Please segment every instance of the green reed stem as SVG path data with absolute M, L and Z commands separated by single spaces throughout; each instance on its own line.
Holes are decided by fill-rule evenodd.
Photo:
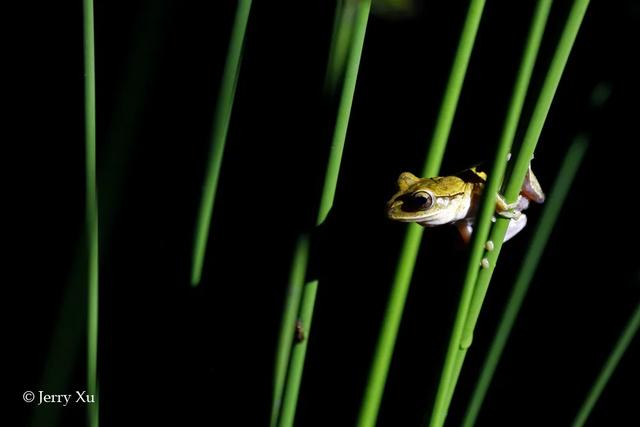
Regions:
M 591 388 L 572 425 L 574 427 L 582 427 L 587 420 L 596 403 L 609 380 L 630 343 L 640 327 L 640 304 L 638 304 L 635 311 L 630 318 L 619 339 L 604 365 L 595 382 Z
M 465 77 L 485 4 L 485 0 L 471 0 L 464 24 L 454 60 L 440 109 L 434 132 L 422 172 L 422 176 L 427 177 L 436 176 L 439 172 L 458 103 L 462 87 Z
M 325 78 L 325 91 L 329 94 L 334 94 L 341 79 L 344 74 L 346 61 L 348 56 L 354 25 L 353 24 L 357 7 L 357 1 L 349 0 L 337 0 L 329 56 Z
M 493 341 L 485 361 L 465 415 L 463 427 L 472 427 L 475 423 L 495 371 L 532 279 L 569 189 L 582 160 L 588 144 L 584 138 L 578 137 L 569 148 L 557 175 L 554 185 L 546 202 L 540 219 L 535 230 L 532 234 L 533 238 L 518 275 Z
M 422 237 L 422 228 L 412 223 L 408 228 L 402 247 L 390 295 L 369 374 L 368 381 L 358 419 L 358 427 L 373 427 L 376 422 L 404 308 Z M 424 167 L 422 176 L 434 176 L 438 174 L 442 160 L 475 40 L 485 2 L 484 0 L 472 0 L 470 3 L 440 110 Z
M 276 355 L 276 363 L 274 371 L 274 386 L 271 419 L 270 425 L 274 427 L 277 422 L 278 413 L 282 402 L 282 396 L 285 385 L 286 375 L 292 348 L 295 339 L 293 335 L 295 331 L 296 322 L 299 310 L 308 259 L 309 245 L 309 236 L 303 233 L 299 238 L 295 250 L 290 275 L 288 288 L 284 306 L 284 310 Z
M 588 5 L 589 0 L 575 0 L 566 23 L 534 110 L 505 191 L 505 199 L 509 202 L 514 202 L 519 195 L 527 171 L 545 122 L 549 110 L 577 34 Z M 494 244 L 494 250 L 485 254 L 490 266 L 478 272 L 468 310 L 463 322 L 463 329 L 457 349 L 448 356 L 464 359 L 466 352 L 472 341 L 473 333 L 502 245 L 509 221 L 501 217 L 493 227 L 490 239 Z M 451 400 L 445 402 L 444 406 L 441 410 L 442 417 L 441 422 L 443 423 Z M 450 399 L 453 395 L 454 390 L 449 390 L 445 393 Z M 451 374 L 449 378 L 459 378 L 459 372 Z M 461 369 L 463 363 L 449 362 Z M 455 381 L 447 386 L 455 389 Z M 443 425 L 437 423 L 433 425 Z
M 355 89 L 371 4 L 371 0 L 359 0 L 354 23 L 353 36 L 347 62 L 343 87 L 337 114 L 337 118 L 320 201 L 316 225 L 322 224 L 326 219 L 334 201 L 340 166 Z M 293 425 L 304 365 L 305 356 L 310 334 L 312 318 L 318 286 L 318 280 L 314 280 L 305 284 L 303 288 L 298 319 L 305 331 L 306 338 L 292 345 L 281 408 L 277 425 L 281 427 L 288 427 Z M 300 259 L 296 253 L 294 260 Z
M 119 102 L 115 107 L 109 124 L 101 127 L 108 130 L 105 136 L 105 149 L 96 168 L 110 173 L 97 175 L 97 179 L 100 183 L 100 206 L 109 206 L 109 212 L 117 212 L 122 203 L 122 189 L 126 167 L 130 155 L 129 148 L 137 129 L 135 118 L 144 106 L 151 80 L 149 72 L 157 61 L 157 56 L 149 46 L 160 44 L 163 32 L 164 17 L 168 11 L 167 4 L 153 0 L 146 0 L 143 7 L 144 15 L 138 17 L 136 36 L 128 56 L 129 60 L 125 68 L 124 78 L 116 91 Z M 51 334 L 39 389 L 44 390 L 70 390 L 71 379 L 79 354 L 77 350 L 84 344 L 86 337 L 86 311 L 77 309 L 85 306 L 87 298 L 86 273 L 86 232 L 84 228 L 74 247 L 65 287 L 56 315 L 51 324 Z M 40 405 L 31 411 L 30 427 L 52 427 L 60 425 L 60 420 L 67 407 L 56 405 Z M 115 215 L 100 217 L 100 253 L 107 253 Z M 80 353 L 85 357 L 86 351 Z
M 470 256 L 458 310 L 452 333 L 432 414 L 432 425 L 441 425 L 446 417 L 447 409 L 452 398 L 456 382 L 463 364 L 463 357 L 456 357 L 457 352 L 461 351 L 460 343 L 467 314 L 470 306 L 478 271 L 484 248 L 495 209 L 495 200 L 492 195 L 497 193 L 503 180 L 506 168 L 506 161 L 514 139 L 523 106 L 551 6 L 551 0 L 539 0 L 532 21 L 506 117 L 502 133 L 488 179 L 483 197 L 475 224 Z M 467 346 L 471 343 L 464 343 L 463 346 Z
M 198 286 L 201 279 L 212 214 L 214 206 L 221 166 L 226 142 L 240 66 L 242 51 L 252 0 L 238 0 L 237 8 L 231 35 L 229 47 L 222 77 L 221 85 L 214 114 L 209 161 L 196 226 L 193 253 L 193 260 L 191 276 L 191 286 Z
M 324 222 L 333 204 L 336 190 L 339 171 L 345 141 L 360 62 L 371 4 L 371 0 L 360 0 L 354 21 L 353 36 L 345 73 L 344 85 L 338 110 L 336 123 L 324 182 L 316 224 L 320 225 Z
M 95 396 L 96 403 L 87 406 L 88 424 L 93 427 L 97 427 L 99 423 L 97 362 L 98 354 L 98 241 L 98 201 L 96 171 L 96 107 L 95 74 L 94 27 L 93 0 L 83 0 L 84 51 L 85 87 L 85 132 L 86 154 L 86 220 L 87 242 L 88 280 L 87 331 L 87 394 Z
M 545 122 L 550 107 L 589 2 L 588 0 L 575 0 L 566 23 L 541 91 L 536 103 L 533 113 L 505 191 L 505 199 L 509 202 L 515 202 L 521 189 L 527 171 Z M 494 250 L 484 254 L 489 263 L 489 268 L 483 269 L 478 272 L 471 299 L 468 303 L 468 311 L 462 320 L 463 328 L 457 349 L 450 345 L 448 358 L 464 358 L 467 350 L 471 343 L 475 327 L 502 245 L 509 221 L 500 217 L 492 228 L 490 240 L 494 243 Z M 451 400 L 444 402 L 444 406 L 440 410 L 441 420 L 432 425 L 441 426 L 444 421 Z M 448 361 L 450 369 L 454 365 L 461 369 L 462 364 L 454 361 Z M 458 378 L 459 374 L 450 371 L 449 378 Z M 453 390 L 446 390 L 446 396 L 453 397 Z M 455 383 L 451 383 L 447 386 L 455 389 Z M 456 322 L 460 321 L 459 317 Z

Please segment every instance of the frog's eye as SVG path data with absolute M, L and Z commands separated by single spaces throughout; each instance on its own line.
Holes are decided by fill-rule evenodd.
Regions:
M 433 199 L 432 195 L 425 191 L 419 191 L 412 194 L 404 203 L 406 210 L 410 210 L 414 211 L 421 210 L 426 210 L 430 208 L 433 203 Z

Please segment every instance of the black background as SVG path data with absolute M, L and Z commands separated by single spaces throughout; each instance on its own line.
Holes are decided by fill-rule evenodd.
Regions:
M 95 2 L 96 38 L 98 154 L 100 205 L 100 410 L 102 426 L 172 421 L 184 425 L 266 425 L 269 416 L 273 360 L 291 256 L 297 235 L 312 228 L 335 116 L 336 101 L 322 94 L 335 3 L 331 2 L 253 2 L 201 287 L 189 286 L 192 237 L 209 146 L 210 127 L 236 2 L 149 1 Z M 569 143 L 579 131 L 590 135 L 591 145 L 550 240 L 480 416 L 478 425 L 568 425 L 640 297 L 637 240 L 637 90 L 640 5 L 632 1 L 593 2 L 590 6 L 538 145 L 534 167 L 544 189 L 549 189 Z M 399 172 L 421 170 L 466 10 L 467 1 L 424 3 L 413 17 L 392 20 L 376 14 L 370 16 L 334 208 L 325 226 L 315 233 L 311 274 L 321 279 L 297 416 L 297 425 L 353 425 L 406 225 L 388 222 L 383 213 Z M 84 389 L 84 298 L 81 292 L 66 300 L 66 288 L 81 278 L 84 201 L 84 148 L 82 6 L 80 1 L 33 4 L 7 14 L 16 27 L 8 44 L 7 146 L 8 188 L 17 192 L 5 208 L 16 217 L 5 226 L 18 235 L 6 265 L 17 270 L 17 280 L 6 280 L 7 290 L 8 376 L 17 378 L 7 392 L 22 425 L 38 410 L 20 400 L 23 390 L 39 390 L 51 342 L 64 343 L 62 365 L 72 370 L 72 383 L 58 394 Z M 391 369 L 378 425 L 420 425 L 429 415 L 468 257 L 452 226 L 426 230 Z M 487 2 L 441 171 L 448 174 L 493 157 L 534 2 Z M 542 208 L 535 206 L 529 211 L 530 226 L 503 250 L 449 416 L 449 426 L 459 424 L 488 344 Z M 593 413 L 589 425 L 637 425 L 639 339 L 634 340 Z M 553 7 L 532 83 L 533 94 L 538 92 L 570 5 L 559 0 Z M 589 98 L 596 85 L 611 88 L 611 96 L 601 109 L 589 109 Z M 83 425 L 84 406 L 61 409 L 63 425 Z M 59 341 L 52 336 L 61 308 L 69 318 Z M 529 96 L 523 117 L 528 118 L 534 102 Z

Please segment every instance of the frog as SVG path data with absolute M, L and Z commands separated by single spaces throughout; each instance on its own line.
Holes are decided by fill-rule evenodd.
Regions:
M 451 223 L 456 226 L 464 242 L 469 244 L 473 231 L 473 226 L 481 195 L 487 180 L 487 174 L 475 166 L 454 175 L 420 178 L 409 172 L 402 172 L 397 181 L 398 190 L 387 203 L 386 214 L 391 220 L 403 222 L 414 222 L 425 227 L 434 227 Z M 538 180 L 529 164 L 525 179 L 517 200 L 509 205 L 502 194 L 496 193 L 495 211 L 498 216 L 510 219 L 509 225 L 503 241 L 509 240 L 525 228 L 528 219 L 523 212 L 529 207 L 530 202 L 544 203 L 545 195 Z

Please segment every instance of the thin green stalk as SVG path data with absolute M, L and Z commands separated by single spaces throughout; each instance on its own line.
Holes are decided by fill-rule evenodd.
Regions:
M 585 401 L 581 407 L 572 425 L 574 427 L 582 427 L 585 423 L 605 387 L 630 343 L 640 327 L 640 303 L 630 318 L 617 343 L 608 358 L 603 368 L 589 392 Z
M 277 425 L 280 427 L 288 427 L 293 426 L 297 405 L 308 341 L 309 338 L 315 300 L 317 293 L 318 279 L 305 284 L 303 294 L 299 319 L 305 331 L 305 340 L 295 343 L 292 349 L 289 367 L 287 374 L 280 416 Z
M 148 47 L 159 43 L 162 38 L 164 17 L 168 11 L 165 3 L 152 0 L 147 0 L 142 8 L 145 12 L 143 16 L 138 16 L 137 28 L 135 40 L 128 55 L 125 77 L 116 92 L 120 101 L 114 109 L 110 123 L 102 128 L 107 129 L 105 139 L 105 150 L 96 169 L 110 172 L 98 175 L 97 179 L 100 183 L 100 205 L 109 207 L 110 212 L 117 212 L 122 203 L 121 190 L 130 153 L 129 147 L 136 132 L 136 122 L 133 118 L 138 116 L 147 98 L 146 94 L 152 80 L 148 71 L 153 68 L 158 56 Z M 72 375 L 79 356 L 86 357 L 85 348 L 80 354 L 77 350 L 86 340 L 86 313 L 78 308 L 83 307 L 87 299 L 86 274 L 86 233 L 84 228 L 75 245 L 70 268 L 63 295 L 57 311 L 56 319 L 52 322 L 51 335 L 39 389 L 44 390 L 69 390 Z M 29 426 L 34 427 L 50 427 L 59 425 L 62 414 L 66 408 L 58 405 L 41 405 L 32 411 Z M 100 252 L 105 254 L 108 250 L 114 215 L 100 217 Z
M 444 95 L 433 136 L 422 172 L 422 176 L 429 177 L 436 176 L 439 172 L 453 121 L 472 52 L 486 0 L 471 0 L 464 24 L 454 60 Z
M 316 224 L 321 225 L 325 220 L 333 204 L 336 190 L 339 171 L 349 120 L 356 83 L 365 36 L 371 3 L 371 0 L 360 0 L 354 21 L 353 36 L 345 73 L 344 85 L 338 110 L 336 123 L 322 192 Z
M 296 318 L 298 314 L 308 259 L 309 236 L 305 234 L 300 237 L 295 250 L 292 262 L 290 283 L 285 302 L 280 334 L 276 354 L 276 364 L 274 372 L 274 386 L 270 426 L 274 427 L 277 422 L 282 402 L 282 396 L 285 386 L 287 370 L 294 341 L 292 335 L 294 333 Z M 325 78 L 325 90 L 333 94 L 337 87 L 338 81 L 342 78 L 351 43 L 357 2 L 349 0 L 338 0 L 335 12 L 331 43 Z
M 371 0 L 359 0 L 354 23 L 353 35 L 345 72 L 345 77 L 340 101 L 337 114 L 337 118 L 321 196 L 316 224 L 320 225 L 325 221 L 333 204 L 342 156 L 357 78 L 371 4 Z M 305 356 L 310 334 L 313 311 L 319 282 L 315 280 L 305 284 L 300 303 L 300 312 L 298 318 L 305 331 L 306 338 L 292 346 L 289 365 L 280 414 L 277 425 L 281 427 L 288 427 L 293 425 L 304 365 Z
M 575 0 L 566 23 L 534 110 L 504 194 L 506 200 L 510 203 L 515 202 L 520 192 L 532 157 L 553 99 L 586 10 L 589 0 Z M 458 344 L 450 343 L 449 352 L 444 365 L 448 372 L 443 372 L 444 382 L 448 379 L 457 378 L 460 374 L 453 372 L 453 365 L 461 367 L 462 363 L 456 363 L 454 358 L 464 358 L 466 350 L 471 344 L 473 333 L 488 286 L 500 252 L 509 221 L 500 217 L 492 228 L 490 240 L 494 243 L 494 250 L 484 254 L 489 263 L 489 268 L 480 270 L 477 274 L 477 280 L 471 290 L 472 295 L 470 300 L 460 302 L 467 305 L 468 311 L 459 311 L 456 321 L 455 331 L 459 336 Z M 439 409 L 440 414 L 436 417 L 432 417 L 432 426 L 441 426 L 444 421 L 450 402 L 443 400 L 442 405 Z M 444 390 L 444 396 L 453 396 L 453 390 Z M 462 296 L 469 298 L 469 290 L 465 288 Z M 450 383 L 445 386 L 455 388 L 455 383 Z M 461 325 L 463 329 L 461 335 L 459 329 Z M 479 267 L 475 264 L 476 271 Z
M 542 88 L 525 135 L 504 194 L 506 201 L 511 203 L 516 201 L 521 189 L 538 141 L 540 136 L 559 83 L 590 0 L 574 0 L 574 2 Z M 496 223 L 492 232 L 492 239 L 495 249 L 494 262 L 490 262 L 490 268 L 482 270 L 479 275 L 462 341 L 470 341 L 472 336 L 491 275 L 508 226 L 508 220 L 501 218 Z
M 495 336 L 483 366 L 464 419 L 463 426 L 470 427 L 474 425 L 507 341 L 536 269 L 572 182 L 580 165 L 587 147 L 586 139 L 578 137 L 569 148 L 557 175 L 555 183 L 545 204 L 541 217 L 533 234 L 533 238 L 519 272 Z
M 196 226 L 193 253 L 193 260 L 191 276 L 191 285 L 196 287 L 200 283 L 208 238 L 211 219 L 213 210 L 224 151 L 232 110 L 236 86 L 240 68 L 241 56 L 252 0 L 238 0 L 236 13 L 231 35 L 229 47 L 214 115 L 209 160 Z
M 371 427 L 375 425 L 402 316 L 422 237 L 422 228 L 412 223 L 408 228 L 403 244 L 375 352 L 369 374 L 368 381 L 358 419 L 358 427 Z M 442 160 L 475 40 L 485 2 L 484 0 L 471 0 L 465 21 L 440 110 L 436 125 L 423 170 L 423 176 L 434 176 L 438 174 Z
M 98 201 L 96 177 L 96 109 L 94 32 L 93 0 L 83 0 L 84 39 L 85 96 L 86 189 L 86 220 L 87 242 L 88 280 L 87 332 L 87 395 L 95 395 L 96 403 L 87 406 L 88 424 L 93 427 L 97 427 L 99 422 L 98 402 L 97 398 L 98 390 L 97 364 L 98 350 L 98 208 Z
M 281 328 L 276 356 L 276 363 L 274 371 L 274 388 L 270 426 L 275 427 L 277 420 L 278 412 L 282 402 L 282 396 L 285 385 L 286 374 L 294 338 L 293 336 L 296 325 L 296 318 L 299 312 L 300 303 L 305 277 L 306 268 L 308 260 L 309 244 L 309 237 L 306 233 L 300 236 L 295 249 L 289 281 L 289 286 L 286 297 Z
M 516 81 L 514 87 L 501 137 L 492 166 L 476 221 L 470 256 L 457 315 L 453 329 L 432 414 L 432 425 L 441 425 L 446 417 L 446 413 L 454 391 L 452 384 L 456 384 L 464 359 L 454 357 L 460 350 L 460 341 L 466 317 L 472 297 L 485 242 L 489 233 L 490 223 L 495 210 L 495 201 L 493 195 L 497 193 L 503 180 L 506 168 L 506 160 L 514 139 L 520 117 L 552 2 L 548 0 L 539 0 L 535 10 Z
M 325 78 L 325 91 L 330 94 L 335 93 L 339 82 L 344 74 L 344 71 L 354 27 L 353 23 L 355 16 L 357 1 L 349 0 L 337 0 L 329 56 Z

